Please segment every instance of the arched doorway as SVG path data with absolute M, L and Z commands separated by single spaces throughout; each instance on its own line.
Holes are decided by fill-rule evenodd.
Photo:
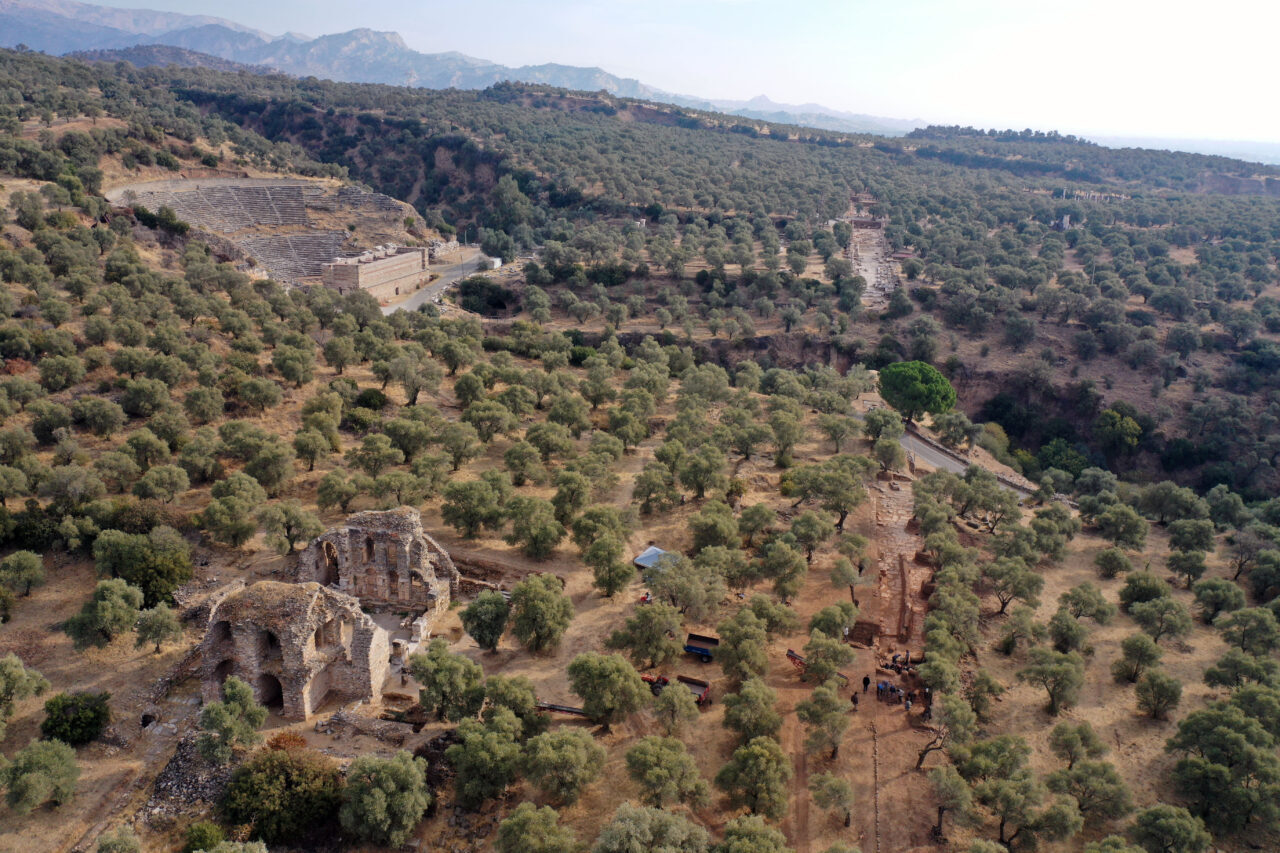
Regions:
M 259 635 L 258 644 L 258 652 L 259 660 L 264 662 L 269 661 L 277 661 L 282 659 L 282 647 L 279 639 L 276 634 L 268 630 L 262 630 Z
M 322 545 L 323 562 L 319 582 L 326 587 L 337 584 L 339 580 L 338 558 L 337 549 L 331 542 L 325 541 Z
M 216 683 L 221 687 L 229 677 L 233 675 L 235 670 L 235 661 L 232 659 L 225 659 L 214 670 L 213 677 Z
M 216 647 L 223 644 L 230 644 L 232 637 L 230 623 L 224 620 L 215 623 L 209 631 L 208 642 L 211 647 Z
M 269 674 L 262 674 L 259 679 L 257 686 L 258 702 L 265 706 L 270 710 L 279 713 L 283 708 L 283 693 L 281 684 L 278 678 Z

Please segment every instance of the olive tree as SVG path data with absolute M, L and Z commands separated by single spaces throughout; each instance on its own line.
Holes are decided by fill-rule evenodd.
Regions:
M 344 830 L 356 838 L 379 846 L 400 847 L 407 841 L 432 800 L 426 782 L 427 761 L 402 750 L 390 759 L 367 755 L 357 757 L 348 768 L 338 816 Z

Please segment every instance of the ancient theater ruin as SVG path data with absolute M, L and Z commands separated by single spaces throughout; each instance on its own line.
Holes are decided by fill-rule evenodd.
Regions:
M 299 558 L 295 583 L 265 581 L 227 591 L 210 609 L 209 626 L 203 645 L 203 692 L 206 701 L 218 700 L 224 680 L 233 674 L 254 687 L 256 698 L 288 719 L 306 719 L 330 701 L 380 701 L 385 680 L 428 638 L 438 615 L 447 608 L 460 578 L 451 558 L 423 529 L 419 512 L 406 506 L 396 510 L 358 513 L 311 542 Z

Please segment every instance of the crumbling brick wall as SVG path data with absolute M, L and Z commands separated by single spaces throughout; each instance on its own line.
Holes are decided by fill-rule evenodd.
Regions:
M 419 512 L 408 506 L 393 510 L 361 512 L 350 516 L 342 526 L 333 528 L 311 542 L 299 557 L 297 579 L 302 582 L 313 581 L 351 595 L 367 606 L 378 606 L 423 613 L 429 622 L 446 609 L 458 586 L 459 573 L 448 553 L 424 530 Z
M 362 611 L 356 599 L 314 583 L 291 584 L 263 581 L 229 595 L 212 609 L 202 649 L 202 685 L 205 702 L 218 700 L 224 680 L 233 674 L 252 686 L 258 701 L 271 706 L 287 719 L 301 720 L 311 715 L 332 696 L 347 701 L 379 699 L 389 666 L 390 644 L 387 632 Z

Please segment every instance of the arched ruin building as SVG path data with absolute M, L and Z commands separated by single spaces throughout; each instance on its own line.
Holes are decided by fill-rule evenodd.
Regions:
M 260 582 L 229 594 L 212 607 L 203 650 L 203 692 L 206 701 L 217 701 L 224 680 L 233 674 L 253 686 L 258 701 L 274 706 L 285 719 L 304 719 L 318 710 L 331 695 L 344 701 L 379 700 L 393 658 L 402 660 L 429 637 L 436 617 L 447 608 L 459 582 L 459 574 L 447 552 L 424 531 L 418 510 L 403 506 L 396 510 L 357 513 L 311 542 L 299 556 L 296 583 Z
M 314 581 L 356 597 L 364 605 L 418 613 L 422 622 L 420 636 L 425 636 L 435 616 L 446 609 L 457 590 L 459 573 L 447 552 L 424 531 L 419 512 L 408 506 L 392 510 L 362 512 L 350 516 L 343 526 L 333 528 L 313 541 L 300 556 L 296 578 L 301 582 Z
M 231 594 L 213 608 L 202 648 L 204 701 L 219 701 L 222 683 L 233 674 L 253 687 L 256 699 L 289 719 L 304 719 L 333 697 L 348 701 L 380 697 L 390 662 L 389 633 L 363 612 L 358 600 L 313 583 L 293 584 L 263 580 Z

